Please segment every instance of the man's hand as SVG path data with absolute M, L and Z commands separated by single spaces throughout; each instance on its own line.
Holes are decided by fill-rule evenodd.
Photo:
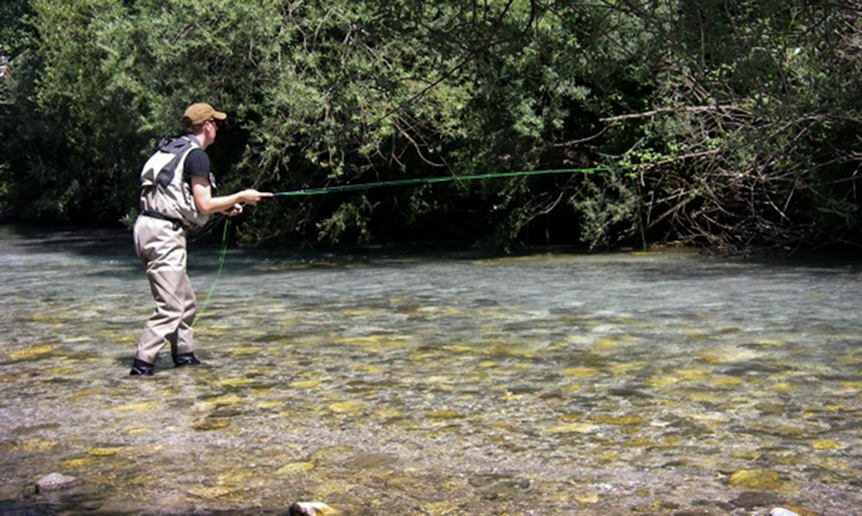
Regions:
M 238 215 L 242 213 L 243 212 L 243 208 L 241 204 L 236 204 L 228 210 L 223 211 L 222 213 L 227 216 L 233 217 Z
M 251 204 L 255 204 L 261 200 L 262 198 L 271 197 L 274 195 L 269 192 L 259 192 L 254 189 L 247 189 L 239 193 L 240 202 L 243 202 Z
M 222 212 L 225 215 L 232 217 L 239 215 L 243 212 L 243 203 L 255 204 L 264 198 L 271 197 L 274 195 L 268 192 L 259 192 L 254 189 L 248 189 L 234 194 L 239 201 L 229 209 Z

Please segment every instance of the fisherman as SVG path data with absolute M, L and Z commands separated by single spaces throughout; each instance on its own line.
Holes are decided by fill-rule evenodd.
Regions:
M 194 354 L 192 323 L 196 313 L 195 297 L 187 272 L 186 229 L 204 226 L 212 214 L 221 213 L 232 217 L 242 213 L 243 203 L 254 204 L 273 194 L 247 189 L 230 195 L 214 197 L 215 179 L 210 169 L 210 160 L 205 149 L 215 141 L 218 125 L 228 117 L 206 103 L 196 103 L 187 108 L 182 119 L 186 134 L 179 137 L 161 140 L 156 151 L 145 164 L 141 173 L 140 214 L 136 221 L 133 233 L 136 253 L 141 259 L 145 268 L 156 307 L 142 330 L 130 375 L 152 375 L 159 351 L 169 342 L 174 365 L 178 367 L 201 364 Z
M 0 56 L 0 76 L 4 79 L 11 79 L 11 75 L 10 70 L 8 65 L 9 59 L 5 56 Z

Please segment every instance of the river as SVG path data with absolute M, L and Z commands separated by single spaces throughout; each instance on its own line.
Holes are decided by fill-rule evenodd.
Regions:
M 549 253 L 488 259 L 463 252 L 377 248 L 338 254 L 298 250 L 229 249 L 219 278 L 219 246 L 192 243 L 189 269 L 200 303 L 207 303 L 196 326 L 197 354 L 205 365 L 174 370 L 163 356 L 151 378 L 127 376 L 140 329 L 153 307 L 147 284 L 126 232 L 80 230 L 0 229 L 0 291 L 3 311 L 0 360 L 0 514 L 285 514 L 293 501 L 323 502 L 347 515 L 764 515 L 779 507 L 821 516 L 857 514 L 862 504 L 862 332 L 862 267 L 858 261 L 718 258 L 680 250 L 605 254 Z M 54 472 L 76 480 L 61 488 L 35 490 L 36 483 Z

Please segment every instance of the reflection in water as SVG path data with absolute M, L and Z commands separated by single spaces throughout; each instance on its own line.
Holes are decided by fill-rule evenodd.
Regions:
M 173 370 L 167 356 L 149 379 L 126 377 L 138 334 L 151 307 L 146 281 L 125 234 L 46 233 L 23 235 L 8 230 L 0 235 L 3 312 L 0 358 L 1 513 L 24 508 L 112 514 L 282 514 L 296 500 L 322 501 L 351 514 L 766 514 L 772 507 L 793 507 L 821 514 L 850 514 L 862 505 L 859 446 L 862 409 L 862 339 L 858 331 L 862 284 L 859 267 L 710 259 L 679 252 L 477 260 L 466 257 L 403 256 L 319 257 L 232 250 L 213 297 L 197 328 L 197 346 L 205 367 Z M 202 299 L 216 274 L 217 249 L 192 248 L 191 276 Z M 55 471 L 78 480 L 61 491 L 34 494 L 35 481 Z

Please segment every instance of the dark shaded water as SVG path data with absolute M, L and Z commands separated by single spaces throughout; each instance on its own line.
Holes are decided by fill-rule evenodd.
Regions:
M 0 358 L 0 513 L 115 514 L 283 514 L 294 500 L 322 501 L 349 514 L 678 514 L 768 514 L 774 507 L 794 507 L 821 515 L 855 515 L 861 505 L 862 338 L 858 330 L 862 300 L 862 268 L 852 263 L 786 261 L 773 263 L 707 258 L 684 252 L 596 255 L 548 255 L 494 260 L 375 252 L 350 257 L 230 250 L 224 272 L 197 327 L 198 352 L 206 367 L 174 370 L 161 361 L 153 378 L 127 377 L 139 330 L 152 307 L 147 285 L 126 234 L 81 232 L 18 232 L 8 227 L 0 233 L 0 270 L 3 313 Z M 192 246 L 191 273 L 202 302 L 217 273 L 218 249 Z M 54 471 L 78 479 L 64 490 L 35 494 L 34 483 Z

